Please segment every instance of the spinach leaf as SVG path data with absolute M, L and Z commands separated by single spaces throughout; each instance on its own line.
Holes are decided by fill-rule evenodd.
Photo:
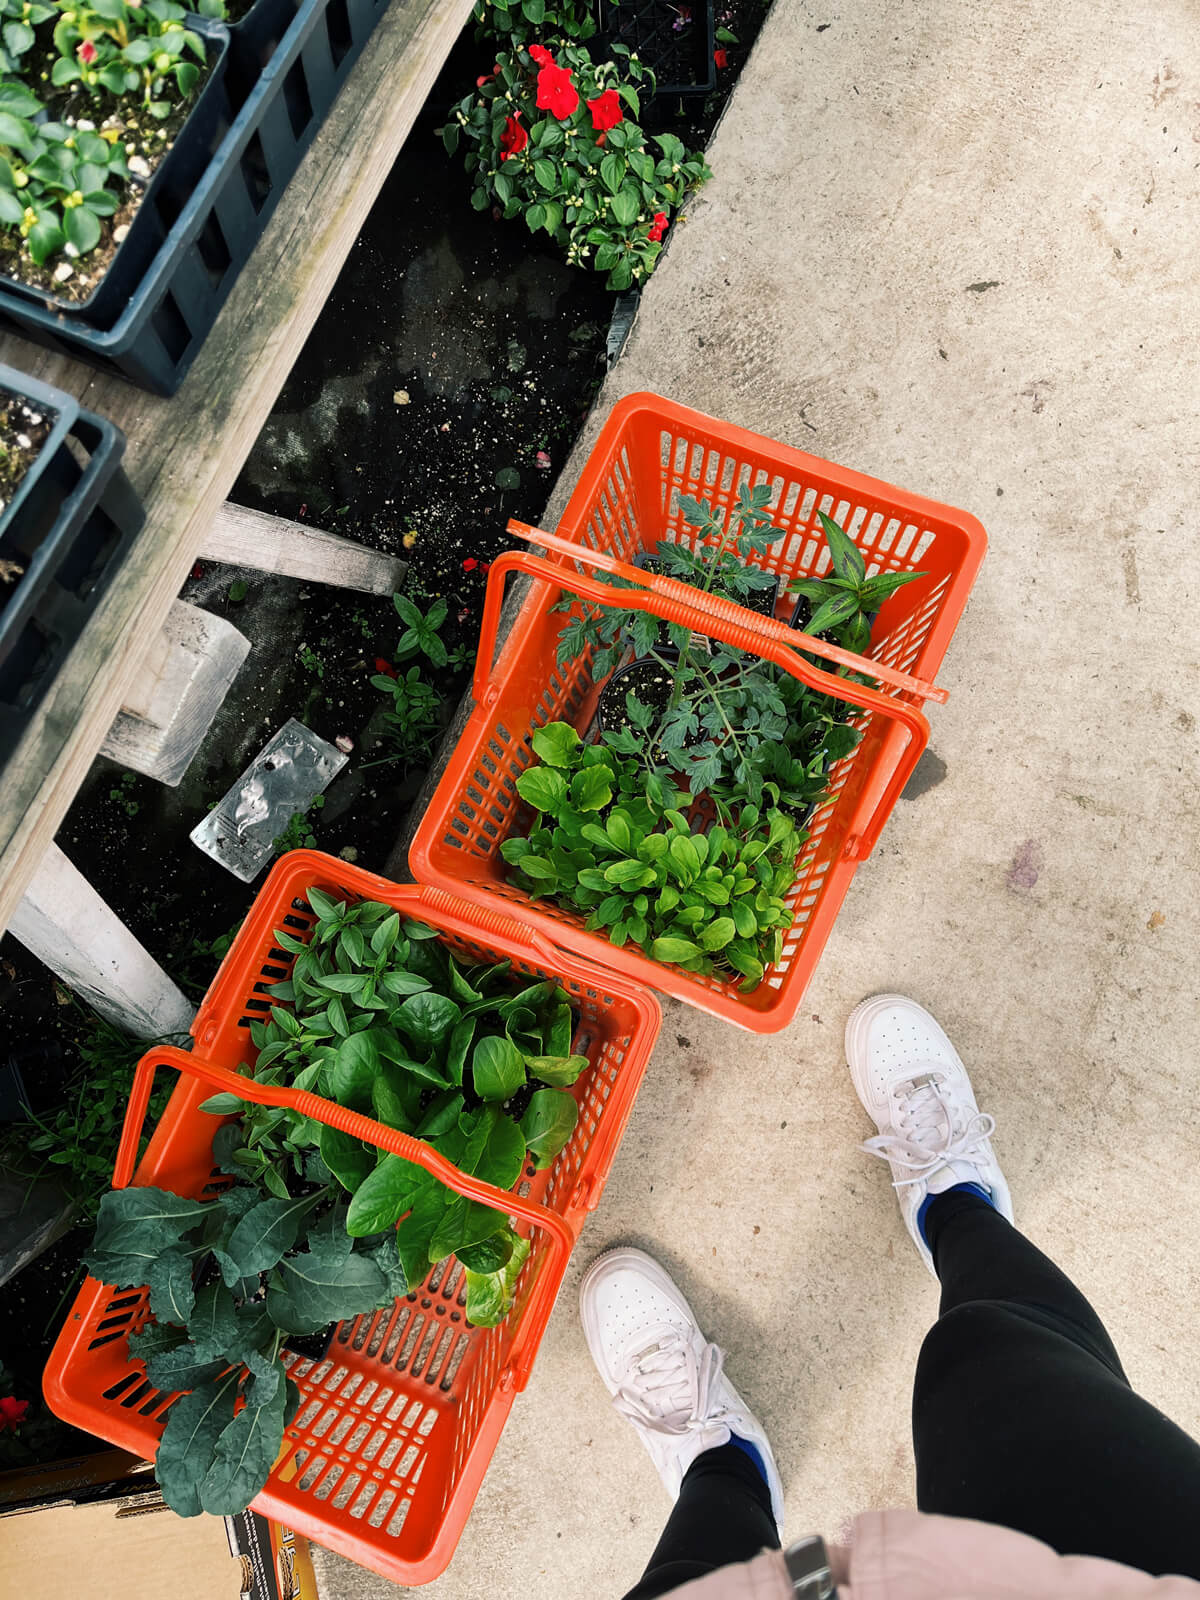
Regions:
M 556 1089 L 543 1089 L 535 1091 L 521 1121 L 521 1129 L 538 1171 L 549 1167 L 571 1136 L 578 1120 L 578 1106 L 568 1094 Z

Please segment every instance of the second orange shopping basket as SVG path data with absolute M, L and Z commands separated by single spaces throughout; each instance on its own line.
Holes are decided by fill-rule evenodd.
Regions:
M 755 1032 L 777 1031 L 792 1021 L 855 871 L 872 846 L 928 732 L 920 708 L 923 698 L 943 698 L 932 685 L 986 550 L 986 534 L 976 518 L 648 394 L 638 394 L 614 407 L 565 511 L 557 534 L 582 549 L 578 562 L 557 550 L 546 562 L 508 556 L 493 564 L 475 681 L 475 705 L 414 839 L 409 858 L 415 878 L 496 910 L 505 909 L 559 945 Z M 728 515 L 742 484 L 772 488 L 771 517 L 787 533 L 759 561 L 788 584 L 828 572 L 830 559 L 818 522 L 822 510 L 839 522 L 863 554 L 868 572 L 920 572 L 925 575 L 897 591 L 879 611 L 862 671 L 879 679 L 879 695 L 858 701 L 862 741 L 831 773 L 831 802 L 816 812 L 788 899 L 793 915 L 781 959 L 750 994 L 741 993 L 737 979 L 689 973 L 587 932 L 579 915 L 531 898 L 508 880 L 500 845 L 532 820 L 516 793 L 516 779 L 534 760 L 530 741 L 537 727 L 560 718 L 585 731 L 591 722 L 600 685 L 592 680 L 590 649 L 559 665 L 558 636 L 566 617 L 551 609 L 564 594 L 591 593 L 585 551 L 601 551 L 629 561 L 665 540 L 690 539 L 679 498 L 692 495 Z M 654 597 L 650 609 L 777 660 L 748 612 L 740 624 L 685 612 L 680 601 Z M 500 593 L 506 571 L 523 569 L 538 574 L 494 662 Z
M 192 1025 L 197 1054 L 158 1048 L 140 1065 L 114 1183 L 151 1185 L 199 1199 L 228 1182 L 213 1166 L 212 1140 L 221 1120 L 198 1109 L 214 1085 L 296 1108 L 430 1167 L 455 1190 L 505 1207 L 532 1244 L 509 1316 L 494 1329 L 467 1323 L 463 1271 L 453 1259 L 389 1308 L 339 1325 L 323 1359 L 284 1354 L 303 1399 L 255 1509 L 400 1584 L 422 1584 L 439 1575 L 450 1558 L 517 1392 L 524 1387 L 582 1223 L 599 1199 L 659 1028 L 660 1012 L 653 995 L 556 948 L 503 912 L 465 905 L 431 888 L 402 887 L 316 852 L 295 851 L 275 864 Z M 474 962 L 508 959 L 515 974 L 558 980 L 580 1019 L 572 1048 L 591 1063 L 573 1090 L 581 1112 L 572 1137 L 547 1172 L 528 1170 L 513 1194 L 502 1196 L 460 1173 L 427 1147 L 311 1094 L 261 1089 L 235 1071 L 255 1058 L 248 1025 L 270 1010 L 272 985 L 285 980 L 294 959 L 276 943 L 277 928 L 305 941 L 315 919 L 306 897 L 313 888 L 338 899 L 376 899 L 434 927 L 455 952 Z M 56 1415 L 125 1449 L 153 1458 L 175 1395 L 156 1392 L 126 1341 L 148 1318 L 148 1290 L 116 1290 L 88 1277 L 46 1366 L 45 1393 Z M 135 1172 L 134 1156 L 156 1068 L 177 1070 L 178 1084 Z

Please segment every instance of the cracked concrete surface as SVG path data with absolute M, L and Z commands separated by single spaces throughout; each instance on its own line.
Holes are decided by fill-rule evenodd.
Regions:
M 715 174 L 647 291 L 638 325 L 556 498 L 560 506 L 605 410 L 619 395 L 645 387 L 979 514 L 992 550 L 940 677 L 953 698 L 930 712 L 941 776 L 898 806 L 872 859 L 859 871 L 795 1026 L 761 1042 L 668 1002 L 665 1027 L 600 1210 L 588 1226 L 526 1394 L 519 1399 L 454 1561 L 431 1597 L 620 1596 L 641 1571 L 668 1506 L 651 1466 L 594 1377 L 575 1319 L 574 1284 L 593 1253 L 618 1240 L 642 1243 L 674 1270 L 773 1437 L 786 1488 L 789 1532 L 838 1532 L 855 1511 L 913 1500 L 908 1414 L 912 1367 L 937 1296 L 901 1229 L 883 1167 L 855 1150 L 867 1127 L 842 1065 L 842 1021 L 863 993 L 894 988 L 915 994 L 939 1015 L 972 1069 L 982 1105 L 993 1112 L 1020 1224 L 1074 1276 L 1107 1321 L 1135 1387 L 1200 1434 L 1194 1307 L 1200 1167 L 1195 1158 L 1200 673 L 1195 642 L 1200 556 L 1195 530 L 1200 303 L 1200 44 L 1189 5 L 1101 7 L 1075 0 L 1032 12 L 1017 0 L 862 1 L 852 9 L 778 0 L 709 154 Z M 392 1587 L 333 1558 L 320 1558 L 328 1600 L 380 1600 Z

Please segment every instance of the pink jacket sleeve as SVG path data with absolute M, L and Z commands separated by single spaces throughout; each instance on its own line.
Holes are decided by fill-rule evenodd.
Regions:
M 1200 1600 L 1200 1583 L 1178 1576 L 1155 1577 L 1106 1560 L 1075 1556 L 1062 1557 L 1035 1539 L 1000 1527 L 964 1519 L 929 1516 L 908 1509 L 866 1513 L 855 1520 L 850 1547 L 829 1547 L 839 1600 Z M 670 1600 L 793 1600 L 781 1553 L 765 1552 L 750 1563 L 729 1567 L 675 1590 Z

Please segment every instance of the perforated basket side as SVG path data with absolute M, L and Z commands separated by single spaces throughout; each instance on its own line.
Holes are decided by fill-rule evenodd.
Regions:
M 528 1372 L 542 1330 L 528 1327 L 533 1287 L 551 1266 L 545 1231 L 521 1223 L 532 1244 L 509 1317 L 497 1329 L 474 1328 L 465 1317 L 465 1282 L 457 1262 L 435 1266 L 423 1284 L 385 1309 L 338 1325 L 322 1361 L 290 1352 L 285 1357 L 303 1399 L 256 1508 L 401 1584 L 429 1581 L 448 1562 L 514 1398 Z M 600 1191 L 657 1030 L 657 1006 L 602 974 L 585 974 L 573 959 L 537 961 L 514 939 L 476 927 L 496 918 L 427 904 L 421 890 L 394 885 L 314 852 L 294 852 L 275 865 L 198 1015 L 196 1029 L 215 1064 L 234 1067 L 254 1057 L 249 1025 L 270 1009 L 270 988 L 289 974 L 295 957 L 273 939 L 276 927 L 304 940 L 315 919 L 304 895 L 314 885 L 340 897 L 382 899 L 442 930 L 445 941 L 468 961 L 511 959 L 516 977 L 556 978 L 569 992 L 580 1016 L 574 1046 L 592 1062 L 574 1090 L 581 1111 L 576 1130 L 548 1172 L 526 1168 L 517 1192 L 554 1208 L 576 1233 Z M 58 1415 L 152 1457 L 175 1396 L 157 1394 L 126 1350 L 126 1338 L 149 1314 L 145 1289 L 122 1294 L 88 1279 L 56 1347 L 47 1371 L 47 1394 Z M 211 1145 L 219 1121 L 197 1109 L 209 1090 L 187 1077 L 176 1087 L 134 1179 L 191 1195 L 213 1192 L 229 1180 L 211 1169 Z

